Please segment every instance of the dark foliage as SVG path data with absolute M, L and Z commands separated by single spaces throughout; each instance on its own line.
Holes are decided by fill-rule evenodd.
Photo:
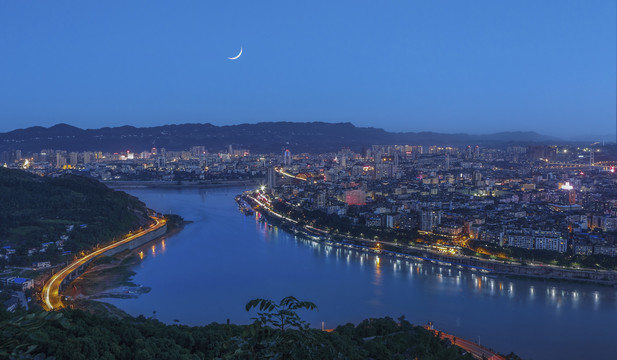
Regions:
M 53 243 L 45 253 L 28 256 L 28 248 L 40 248 L 42 243 L 59 241 L 62 235 L 68 235 L 69 239 L 64 245 L 64 250 L 74 253 L 101 245 L 147 224 L 147 207 L 137 199 L 123 192 L 115 191 L 93 179 L 72 175 L 67 175 L 55 178 L 38 176 L 18 170 L 12 170 L 0 167 L 0 233 L 0 245 L 12 245 L 18 252 L 11 258 L 14 265 L 28 265 L 37 260 L 58 260 L 61 253 Z M 73 226 L 72 231 L 66 231 L 69 225 Z
M 422 328 L 414 326 L 402 318 L 397 322 L 390 318 L 364 320 L 357 326 L 350 324 L 340 326 L 330 333 L 312 329 L 288 330 L 283 338 L 278 330 L 256 324 L 242 326 L 215 324 L 193 327 L 178 325 L 166 325 L 156 320 L 143 317 L 121 319 L 87 313 L 77 310 L 64 310 L 60 313 L 45 313 L 33 314 L 0 322 L 0 355 L 15 354 L 13 358 L 38 358 L 53 357 L 60 359 L 273 359 L 416 359 L 472 359 L 470 355 L 464 355 L 461 349 L 438 339 Z

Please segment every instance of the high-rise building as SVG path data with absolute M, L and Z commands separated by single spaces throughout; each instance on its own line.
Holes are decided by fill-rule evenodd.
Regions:
M 191 149 L 191 155 L 195 157 L 198 157 L 206 152 L 205 146 L 193 146 Z
M 472 158 L 472 150 L 471 146 L 467 146 L 465 152 L 465 159 L 467 159 L 467 160 Z
M 78 153 L 74 152 L 71 152 L 69 155 L 69 164 L 72 166 L 76 166 L 78 162 Z
M 394 166 L 390 164 L 383 164 L 379 163 L 374 165 L 374 179 L 392 178 L 393 176 L 394 170 Z
M 528 156 L 532 159 L 543 159 L 552 160 L 556 157 L 557 151 L 557 147 L 554 146 L 539 145 L 535 146 L 528 146 L 527 151 Z
M 284 166 L 291 166 L 292 161 L 291 154 L 290 150 L 288 149 L 287 148 L 284 152 Z
M 56 152 L 56 168 L 60 168 L 64 167 L 67 163 L 66 164 L 66 159 L 64 155 L 62 153 L 58 152 L 57 154 Z
M 441 224 L 441 211 L 432 209 L 426 209 L 421 212 L 421 224 L 420 229 L 424 231 L 432 231 L 435 226 Z
M 327 205 L 327 192 L 326 190 L 322 190 L 317 192 L 315 199 L 315 208 L 318 209 L 322 209 L 326 207 Z
M 157 159 L 157 166 L 160 168 L 165 168 L 166 166 L 166 160 L 164 156 L 159 156 Z
M 374 156 L 374 162 L 377 164 L 381 164 L 383 160 L 383 153 L 381 151 L 377 151 Z
M 276 185 L 276 172 L 273 166 L 271 166 L 268 168 L 267 175 L 267 189 L 271 191 Z
M 50 152 L 47 150 L 42 150 L 39 154 L 39 161 L 48 161 L 48 156 L 50 156 Z

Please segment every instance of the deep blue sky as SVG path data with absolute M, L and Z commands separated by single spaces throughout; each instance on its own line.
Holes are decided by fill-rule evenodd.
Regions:
M 616 0 L 502 0 L 290 1 L 105 1 L 3 1 L 0 5 L 0 132 L 35 125 L 50 126 L 60 121 L 84 128 L 125 125 L 145 126 L 190 122 L 210 122 L 218 125 L 265 121 L 350 121 L 359 126 L 377 126 L 393 131 L 421 131 L 484 133 L 512 130 L 532 130 L 551 135 L 614 134 L 616 117 Z M 226 60 L 237 53 L 242 45 L 244 53 L 237 61 Z

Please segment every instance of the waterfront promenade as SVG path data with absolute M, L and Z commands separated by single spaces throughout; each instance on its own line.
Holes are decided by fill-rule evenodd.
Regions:
M 545 264 L 541 265 L 526 265 L 519 263 L 454 254 L 448 254 L 425 248 L 404 244 L 337 234 L 337 238 L 358 242 L 369 246 L 386 245 L 403 253 L 414 252 L 420 254 L 424 260 L 452 265 L 459 265 L 480 270 L 507 275 L 521 276 L 534 278 L 564 280 L 585 282 L 613 286 L 617 285 L 617 271 L 607 270 L 577 269 Z M 297 225 L 297 221 L 275 211 L 267 204 L 250 194 L 244 193 L 250 201 L 259 206 L 260 210 L 291 225 Z M 303 225 L 302 232 L 317 233 L 324 236 L 331 236 L 331 232 L 308 225 Z
M 160 229 L 166 229 L 166 220 L 161 218 L 151 217 L 155 222 L 145 230 L 138 232 L 95 251 L 73 262 L 53 275 L 43 286 L 42 294 L 43 306 L 45 310 L 50 311 L 60 309 L 64 307 L 60 293 L 63 285 L 66 280 L 73 280 L 78 272 L 83 271 L 89 262 L 98 256 L 109 252 L 114 253 L 121 251 L 129 244 L 128 248 L 133 248 L 129 245 L 134 241 L 150 234 L 158 235 Z M 153 240 L 156 236 L 148 240 Z

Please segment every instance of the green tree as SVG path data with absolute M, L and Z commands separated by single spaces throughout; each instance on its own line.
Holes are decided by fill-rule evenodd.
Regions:
M 309 324 L 305 321 L 301 319 L 297 312 L 300 309 L 313 310 L 318 308 L 314 303 L 306 301 L 301 301 L 292 296 L 289 296 L 282 299 L 278 304 L 271 300 L 263 299 L 253 299 L 246 304 L 246 312 L 254 308 L 259 308 L 258 316 L 254 320 L 259 324 L 263 326 L 270 325 L 280 330 L 281 333 L 284 333 L 286 329 L 292 327 L 300 330 L 308 328 Z

